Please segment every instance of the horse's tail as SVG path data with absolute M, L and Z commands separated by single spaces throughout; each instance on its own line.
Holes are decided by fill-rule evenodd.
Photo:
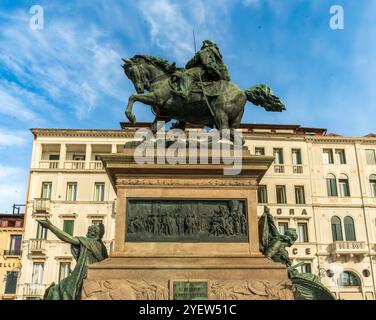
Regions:
M 266 111 L 281 112 L 286 110 L 285 105 L 281 102 L 279 98 L 273 94 L 273 92 L 271 88 L 263 84 L 259 84 L 243 91 L 247 95 L 247 100 L 251 102 L 256 105 L 262 106 Z

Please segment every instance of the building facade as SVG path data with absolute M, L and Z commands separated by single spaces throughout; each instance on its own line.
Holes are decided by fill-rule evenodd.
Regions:
M 23 226 L 24 219 L 23 206 L 19 205 L 14 205 L 12 214 L 6 213 L 0 214 L 0 300 L 11 300 L 16 298 L 17 284 L 20 276 L 21 266 L 21 258 L 22 252 L 21 248 L 22 244 Z
M 376 277 L 376 137 L 345 137 L 326 134 L 326 130 L 289 125 L 243 125 L 240 129 L 251 153 L 256 155 L 275 156 L 275 161 L 262 180 L 258 192 L 258 214 L 262 214 L 265 204 L 269 207 L 282 233 L 289 227 L 297 228 L 299 239 L 289 250 L 294 263 L 303 263 L 299 269 L 319 275 L 322 281 L 340 299 L 375 299 Z M 27 201 L 25 233 L 22 248 L 22 270 L 19 280 L 17 292 L 19 299 L 33 299 L 41 297 L 45 289 L 50 283 L 58 281 L 68 275 L 74 264 L 69 245 L 63 243 L 38 225 L 37 220 L 47 217 L 57 226 L 74 235 L 85 235 L 89 224 L 103 222 L 106 229 L 104 241 L 110 253 L 113 244 L 115 207 L 115 193 L 99 158 L 98 154 L 122 152 L 126 141 L 131 140 L 137 127 L 123 125 L 121 130 L 82 130 L 32 129 L 34 140 Z

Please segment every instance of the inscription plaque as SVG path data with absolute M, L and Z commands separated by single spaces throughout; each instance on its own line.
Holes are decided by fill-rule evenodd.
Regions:
M 208 285 L 206 281 L 173 281 L 173 300 L 208 300 Z
M 127 199 L 127 216 L 126 241 L 132 242 L 248 242 L 248 222 L 246 200 L 207 200 L 201 199 L 197 200 L 163 199 L 137 199 Z

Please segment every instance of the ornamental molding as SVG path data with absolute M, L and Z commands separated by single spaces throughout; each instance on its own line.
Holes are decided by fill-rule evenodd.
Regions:
M 309 143 L 317 144 L 320 143 L 329 144 L 327 143 L 342 144 L 346 144 L 350 143 L 352 144 L 359 143 L 363 145 L 367 145 L 371 144 L 371 145 L 375 144 L 376 146 L 376 138 L 370 137 L 337 137 L 329 136 L 331 137 L 326 136 L 322 136 L 318 137 L 316 136 L 314 137 L 306 137 L 305 140 Z
M 91 280 L 86 279 L 84 283 L 82 294 L 82 300 L 168 300 L 170 296 L 170 289 L 167 281 L 137 279 L 131 280 L 125 279 Z M 209 280 L 208 295 L 208 299 L 221 300 L 294 300 L 292 284 L 289 280 L 280 281 L 252 280 L 231 280 L 227 281 L 217 280 Z
M 156 185 L 163 186 L 238 186 L 245 187 L 249 186 L 253 187 L 257 185 L 256 179 L 235 179 L 231 180 L 227 179 L 153 179 L 131 178 L 118 178 L 117 185 L 131 185 L 152 186 Z

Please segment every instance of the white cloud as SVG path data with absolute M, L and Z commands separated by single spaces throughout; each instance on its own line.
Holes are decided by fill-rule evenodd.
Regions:
M 27 184 L 27 172 L 23 169 L 18 167 L 4 166 L 0 165 L 0 212 L 10 211 L 10 206 L 14 203 L 21 204 L 25 203 L 26 198 Z
M 38 31 L 30 30 L 27 25 L 11 21 L 3 27 L 0 37 L 0 45 L 2 49 L 0 56 L 0 63 L 6 70 L 17 78 L 17 83 L 22 84 L 23 92 L 28 91 L 40 100 L 49 101 L 49 106 L 53 105 L 64 109 L 65 116 L 68 110 L 72 110 L 79 119 L 85 118 L 96 108 L 100 99 L 111 98 L 119 100 L 125 100 L 121 84 L 125 80 L 120 67 L 121 61 L 121 55 L 112 47 L 111 40 L 96 28 L 91 26 L 82 27 L 75 22 L 62 19 L 53 19 L 45 25 L 45 29 Z M 24 96 L 15 94 L 10 95 L 6 89 L 0 87 L 2 101 L 7 102 L 7 106 L 11 105 L 18 106 L 14 110 L 16 116 L 20 115 L 21 120 L 28 121 L 35 116 L 29 106 L 25 107 Z M 6 107 L 1 111 L 9 113 L 11 107 Z
M 227 35 L 227 28 L 230 22 L 228 16 L 231 9 L 239 0 L 230 2 L 225 0 L 194 0 L 180 1 L 164 0 L 158 1 L 142 0 L 138 2 L 137 7 L 150 25 L 150 36 L 152 41 L 166 52 L 168 55 L 172 55 L 179 64 L 183 64 L 194 55 L 193 34 L 193 29 L 196 33 L 197 47 L 199 48 L 202 40 L 209 38 L 219 42 L 225 42 Z
M 23 131 L 17 130 L 13 131 L 6 129 L 0 128 L 0 150 L 2 147 L 11 146 L 17 146 L 25 144 L 27 140 L 27 135 L 25 131 Z
M 187 57 L 191 56 L 193 52 L 192 39 L 192 34 L 193 26 L 183 14 L 182 9 L 179 5 L 169 0 L 153 1 L 147 0 L 139 1 L 138 7 L 150 25 L 150 34 L 152 41 L 165 50 L 171 50 L 173 56 L 180 62 L 187 60 Z

